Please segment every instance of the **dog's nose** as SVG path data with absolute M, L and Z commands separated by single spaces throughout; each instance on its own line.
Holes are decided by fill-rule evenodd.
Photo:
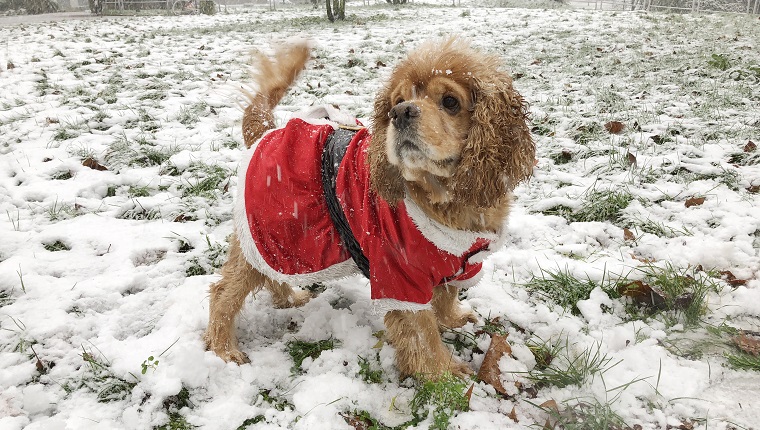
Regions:
M 402 102 L 393 107 L 388 114 L 391 119 L 393 125 L 399 130 L 404 130 L 413 122 L 415 118 L 419 117 L 421 113 L 421 109 L 414 102 Z

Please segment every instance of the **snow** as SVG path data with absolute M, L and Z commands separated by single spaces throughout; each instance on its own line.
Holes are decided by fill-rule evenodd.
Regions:
M 462 329 L 472 335 L 486 318 L 500 317 L 514 353 L 500 361 L 502 377 L 514 397 L 501 397 L 487 384 L 476 382 L 469 409 L 451 420 L 453 429 L 527 428 L 545 423 L 547 414 L 535 406 L 551 398 L 561 405 L 581 399 L 607 403 L 631 428 L 662 429 L 692 420 L 708 428 L 758 428 L 760 374 L 730 367 L 723 353 L 734 352 L 729 343 L 704 330 L 710 324 L 760 332 L 760 195 L 747 189 L 760 184 L 760 164 L 731 161 L 750 140 L 760 144 L 760 29 L 755 15 L 689 15 L 540 8 L 453 7 L 442 5 L 417 3 L 404 6 L 348 4 L 349 22 L 331 25 L 309 7 L 240 7 L 215 16 L 135 17 L 2 24 L 0 32 L 0 200 L 0 429 L 142 429 L 165 425 L 174 411 L 199 428 L 232 429 L 260 415 L 264 418 L 247 428 L 350 429 L 342 415 L 363 410 L 390 427 L 410 420 L 414 383 L 399 380 L 393 361 L 393 348 L 374 336 L 383 329 L 382 315 L 373 312 L 367 280 L 357 276 L 328 284 L 317 297 L 300 309 L 272 309 L 267 293 L 248 299 L 237 324 L 240 344 L 253 363 L 240 366 L 228 364 L 205 350 L 201 337 L 208 319 L 208 286 L 220 277 L 214 271 L 232 228 L 232 204 L 242 150 L 240 88 L 248 85 L 247 53 L 296 36 L 314 41 L 315 52 L 309 67 L 275 114 L 278 122 L 318 104 L 337 104 L 368 125 L 374 96 L 393 64 L 420 41 L 455 31 L 472 39 L 475 45 L 501 55 L 531 109 L 539 157 L 534 179 L 517 189 L 506 246 L 485 262 L 483 280 L 467 291 L 465 301 L 482 319 Z M 579 278 L 600 282 L 615 274 L 635 276 L 647 260 L 679 268 L 729 271 L 747 284 L 733 287 L 717 278 L 700 327 L 669 326 L 659 319 L 629 319 L 623 301 L 595 288 L 574 314 L 529 291 L 524 284 L 548 271 L 565 270 Z M 508 381 L 521 380 L 537 364 L 527 345 L 540 340 L 568 343 L 570 354 L 597 349 L 617 365 L 577 386 L 539 388 L 535 400 Z M 561 206 L 577 210 L 592 189 L 629 191 L 634 197 L 619 222 L 574 222 L 546 211 Z M 304 361 L 303 372 L 294 372 L 285 345 L 293 339 L 313 341 L 330 338 L 339 342 L 335 349 Z M 383 371 L 383 383 L 366 383 L 359 375 L 359 356 Z M 107 381 L 123 381 L 129 387 L 110 402 L 97 401 Z M 461 354 L 477 372 L 489 343 L 481 334 L 476 350 Z M 209 165 L 224 173 L 209 192 L 193 194 L 189 189 L 212 175 Z M 609 135 L 602 126 L 613 119 L 627 125 L 620 135 Z M 87 154 L 109 169 L 100 172 L 81 165 Z M 710 65 L 713 55 L 723 55 L 731 64 L 726 71 Z M 184 388 L 191 404 L 166 407 Z M 659 235 L 641 226 L 647 219 L 665 228 Z M 706 197 L 702 206 L 684 207 L 689 197 Z M 157 162 L 133 162 L 139 154 L 161 157 Z M 629 151 L 637 158 L 635 167 L 621 162 Z M 564 149 L 574 155 L 564 163 L 557 157 Z M 87 356 L 100 363 L 106 376 L 94 369 Z M 624 227 L 634 232 L 635 240 L 624 240 Z M 159 364 L 141 371 L 151 355 Z M 45 249 L 60 241 L 68 250 Z M 36 356 L 49 368 L 38 371 Z M 514 409 L 519 423 L 506 416 Z

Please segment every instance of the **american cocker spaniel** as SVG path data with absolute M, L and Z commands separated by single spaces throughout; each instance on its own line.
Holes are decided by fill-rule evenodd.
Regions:
M 370 280 L 371 297 L 378 309 L 385 312 L 386 340 L 395 347 L 397 367 L 401 375 L 435 379 L 446 371 L 461 376 L 472 372 L 466 364 L 456 360 L 441 341 L 440 327 L 459 327 L 477 318 L 459 304 L 458 289 L 476 284 L 484 258 L 504 245 L 512 189 L 533 174 L 535 147 L 526 123 L 527 105 L 515 89 L 498 56 L 479 52 L 462 39 L 453 38 L 424 43 L 397 66 L 375 99 L 371 133 L 357 121 L 328 106 L 297 115 L 283 127 L 275 129 L 272 111 L 307 63 L 311 51 L 305 42 L 280 47 L 272 58 L 256 55 L 255 93 L 247 93 L 249 101 L 243 115 L 243 137 L 248 148 L 239 172 L 234 235 L 221 279 L 211 286 L 209 324 L 204 337 L 208 348 L 226 361 L 248 362 L 235 337 L 235 319 L 247 295 L 268 288 L 275 307 L 301 306 L 311 298 L 310 292 L 291 288 L 362 273 Z

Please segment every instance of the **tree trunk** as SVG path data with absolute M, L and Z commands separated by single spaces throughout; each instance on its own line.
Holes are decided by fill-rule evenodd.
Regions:
M 326 0 L 326 8 L 328 20 L 331 22 L 335 22 L 335 18 L 333 14 L 331 2 L 333 1 L 331 0 Z

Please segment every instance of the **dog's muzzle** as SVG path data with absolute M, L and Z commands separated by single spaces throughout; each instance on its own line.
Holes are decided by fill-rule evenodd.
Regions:
M 421 110 L 419 106 L 412 102 L 403 102 L 396 105 L 389 111 L 388 115 L 394 127 L 400 131 L 406 130 L 421 114 Z

